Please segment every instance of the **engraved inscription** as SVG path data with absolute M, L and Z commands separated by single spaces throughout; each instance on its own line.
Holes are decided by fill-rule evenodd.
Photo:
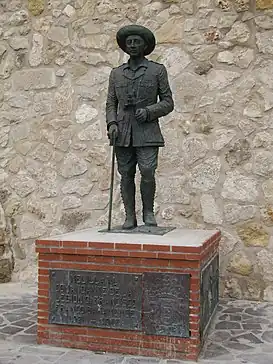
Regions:
M 160 335 L 178 337 L 189 337 L 189 290 L 190 274 L 158 273 L 144 273 L 143 278 L 143 294 L 144 298 L 143 309 L 143 324 L 145 334 L 154 335 Z
M 141 330 L 141 304 L 142 300 L 141 281 L 141 276 L 133 274 L 83 271 L 65 270 L 50 270 L 50 311 L 49 322 L 55 324 L 64 324 L 95 327 L 134 330 Z
M 200 322 L 201 335 L 203 335 L 219 302 L 219 255 L 215 256 L 204 268 L 201 273 L 201 324 Z

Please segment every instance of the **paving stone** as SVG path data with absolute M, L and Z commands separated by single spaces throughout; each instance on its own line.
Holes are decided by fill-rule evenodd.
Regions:
M 9 337 L 8 336 L 7 334 L 0 333 L 0 340 L 5 340 Z M 0 363 L 1 363 L 1 362 L 0 361 Z
M 10 304 L 14 303 L 14 301 L 10 301 L 9 303 L 9 301 L 5 299 L 1 299 L 0 302 L 0 307 L 9 305 Z
M 262 340 L 266 341 L 267 342 L 273 343 L 273 331 L 265 331 L 262 336 Z
M 272 355 L 272 345 L 267 345 L 269 344 L 265 345 L 265 343 L 262 347 L 262 352 L 265 353 L 271 353 Z
M 273 364 L 273 304 L 242 301 L 220 300 L 216 316 L 212 323 L 204 349 L 198 364 Z M 188 362 L 176 360 L 161 360 L 157 358 L 148 358 L 106 354 L 98 354 L 93 352 L 37 345 L 36 340 L 37 303 L 33 296 L 15 297 L 11 298 L 0 299 L 0 364 L 50 364 L 135 364 L 184 364 Z
M 244 311 L 244 308 L 238 307 L 231 307 L 226 309 L 225 310 L 224 308 L 223 313 L 229 313 L 233 314 L 240 313 Z
M 12 341 L 17 342 L 15 343 L 26 344 L 36 344 L 37 342 L 37 335 L 29 335 L 19 334 L 12 337 Z
M 272 354 L 265 354 L 259 353 L 261 354 L 245 354 L 239 355 L 239 358 L 246 360 L 242 363 L 264 364 L 271 364 L 273 363 Z
M 7 308 L 3 307 L 4 308 L 0 307 L 0 314 L 1 314 L 7 311 Z
M 261 325 L 258 323 L 243 323 L 242 326 L 244 330 L 257 330 L 262 329 Z
M 217 330 L 216 332 L 212 332 L 209 337 L 211 341 L 221 342 L 225 341 L 231 338 L 231 334 L 228 330 L 224 331 Z
M 244 344 L 234 341 L 230 341 L 224 345 L 226 346 L 224 347 L 229 347 L 227 348 L 232 349 L 242 351 L 253 349 L 253 347 L 248 345 Z
M 260 323 L 258 324 L 266 325 L 270 325 L 271 323 L 271 321 L 267 319 L 259 317 L 258 322 Z M 257 323 L 257 318 L 248 318 L 244 320 L 242 320 L 246 323 L 253 324 Z
M 232 321 L 241 321 L 242 319 L 243 318 L 239 315 L 233 315 L 225 314 L 221 316 L 220 315 L 219 320 Z
M 24 307 L 24 308 L 17 309 L 12 311 L 13 313 L 18 314 L 23 314 L 34 315 L 35 311 L 35 310 Z
M 23 332 L 27 333 L 25 334 L 36 334 L 37 332 L 37 325 L 36 324 L 32 326 Z
M 5 358 L 7 359 L 3 358 L 5 359 L 1 360 L 1 364 L 11 364 L 15 363 L 16 358 L 15 360 L 15 358 L 11 359 Z
M 245 333 L 246 331 L 242 329 L 240 330 L 230 330 L 231 335 L 234 336 L 241 335 Z
M 2 333 L 6 334 L 13 335 L 23 330 L 22 329 L 22 328 L 14 326 L 7 326 L 5 327 L 0 329 L 0 333 Z
M 218 323 L 215 326 L 216 329 L 241 329 L 241 325 L 240 324 L 236 322 L 223 321 Z
M 33 325 L 33 322 L 31 321 L 25 320 L 22 320 L 14 322 L 14 325 L 18 327 L 27 328 Z
M 35 355 L 31 355 L 21 356 L 19 355 L 13 359 L 12 364 L 37 364 L 37 356 Z
M 111 356 L 98 354 L 91 357 L 89 358 L 91 359 L 90 364 L 92 363 L 105 364 L 120 364 L 120 363 L 124 364 L 126 361 L 123 356 Z M 130 364 L 138 364 L 138 363 L 140 364 L 140 361 L 133 362 L 133 360 Z M 129 363 L 130 362 L 126 363 L 127 364 L 129 364 Z M 89 362 L 85 363 L 88 364 L 88 363 Z M 153 360 L 152 358 L 151 360 Z M 152 364 L 152 362 L 150 363 Z M 146 359 L 147 361 L 147 358 Z M 159 363 L 159 360 L 158 361 Z
M 156 364 L 160 362 L 160 359 L 154 358 L 147 358 L 143 357 L 135 358 L 130 358 L 126 357 L 122 364 Z
M 1 315 L 0 318 L 0 326 L 4 325 L 5 323 L 5 321 L 3 317 Z
M 252 333 L 246 333 L 244 334 L 243 334 L 231 339 L 230 341 L 238 342 L 248 344 L 248 343 L 253 344 L 260 344 L 264 342 L 261 340 L 256 336 Z
M 56 357 L 64 355 L 66 353 L 66 349 L 62 350 L 59 349 L 59 348 L 43 346 L 37 347 L 39 348 L 32 346 L 24 346 L 19 349 L 20 354 L 21 353 L 28 354 L 36 354 L 40 356 L 51 356 Z
M 12 361 L 14 358 L 14 353 L 10 352 L 12 353 L 4 353 L 0 355 L 0 362 L 1 364 L 3 363 Z
M 83 359 L 87 357 L 88 355 L 86 351 L 78 350 L 70 350 L 61 356 L 61 359 L 56 360 L 56 364 L 67 363 L 80 363 Z M 89 355 L 90 357 L 90 354 Z
M 266 314 L 266 311 L 260 308 L 255 309 L 251 308 L 246 308 L 245 311 L 247 314 L 254 316 L 266 316 L 267 312 Z
M 22 319 L 26 319 L 30 316 L 28 314 L 18 313 L 20 314 L 16 313 L 4 313 L 3 315 L 8 321 L 12 323 Z
M 264 330 L 251 330 L 252 333 L 258 337 L 261 338 L 261 334 L 262 335 Z
M 28 320 L 32 321 L 33 322 L 37 322 L 37 314 L 34 315 L 29 317 Z
M 12 303 L 10 304 L 6 304 L 1 307 L 2 308 L 7 309 L 9 311 L 15 310 L 16 309 L 23 308 L 26 306 L 23 304 Z
M 43 364 L 56 363 L 56 360 L 59 359 L 53 356 L 41 356 L 39 357 L 43 360 L 42 361 Z
M 207 347 L 205 352 L 204 355 L 204 359 L 207 359 L 214 358 L 228 354 L 230 354 L 228 350 L 222 346 L 213 343 Z
M 89 353 L 85 351 L 70 351 L 64 355 L 59 359 L 56 362 L 56 364 L 71 363 L 75 363 L 76 360 L 78 364 L 119 364 L 124 363 L 124 356 L 116 355 L 109 355 L 97 354 L 97 355 L 89 352 Z
M 248 314 L 244 313 L 241 314 L 242 320 L 243 322 L 251 320 L 255 320 L 256 323 L 257 321 L 257 317 L 254 317 Z M 260 321 L 260 318 L 259 319 Z
M 168 360 L 162 360 L 161 359 L 160 364 L 188 364 L 182 360 L 168 359 L 170 360 L 166 359 Z

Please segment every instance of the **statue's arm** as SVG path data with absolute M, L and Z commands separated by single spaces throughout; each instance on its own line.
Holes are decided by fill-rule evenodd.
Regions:
M 148 120 L 152 120 L 157 119 L 168 114 L 173 111 L 174 107 L 174 103 L 172 95 L 172 92 L 170 88 L 167 71 L 164 65 L 161 65 L 158 77 L 159 102 L 155 104 L 151 105 L 146 108 L 148 112 Z
M 107 97 L 106 106 L 106 117 L 107 129 L 109 129 L 110 125 L 118 123 L 117 122 L 117 115 L 118 101 L 115 90 L 114 71 L 115 70 L 112 70 L 109 77 L 108 93 Z

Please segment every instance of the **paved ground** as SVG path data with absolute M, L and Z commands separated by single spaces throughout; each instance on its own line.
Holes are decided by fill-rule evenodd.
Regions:
M 36 345 L 36 296 L 35 288 L 12 285 L 0 285 L 0 364 L 90 364 L 184 364 L 184 362 L 172 361 L 167 361 L 156 359 L 129 357 L 109 354 L 100 354 L 83 351 L 49 347 Z M 207 342 L 199 362 L 205 364 L 273 364 L 273 304 L 263 303 L 255 303 L 243 301 L 222 301 L 216 317 L 213 322 Z

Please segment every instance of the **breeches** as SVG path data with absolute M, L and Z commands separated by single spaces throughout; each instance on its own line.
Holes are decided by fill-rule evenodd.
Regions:
M 118 166 L 118 170 L 122 178 L 133 179 L 135 175 L 136 171 L 136 165 L 138 165 L 143 181 L 150 181 L 154 179 L 154 175 L 158 164 L 158 147 L 131 147 L 116 147 L 116 155 Z

